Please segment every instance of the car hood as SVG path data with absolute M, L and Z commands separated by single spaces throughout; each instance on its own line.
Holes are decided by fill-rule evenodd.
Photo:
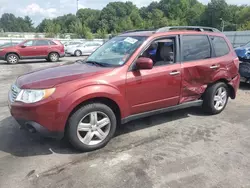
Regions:
M 99 74 L 111 71 L 115 68 L 112 68 L 100 67 L 96 66 L 87 64 L 73 63 L 75 64 L 70 64 L 53 67 L 48 68 L 28 73 L 19 77 L 16 82 L 17 86 L 22 89 L 38 89 L 51 88 L 55 86 L 56 85 L 66 82 L 78 79 L 80 79 Z

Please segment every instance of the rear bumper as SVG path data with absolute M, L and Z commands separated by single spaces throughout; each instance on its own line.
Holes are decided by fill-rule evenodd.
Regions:
M 0 56 L 0 60 L 5 60 L 5 56 Z
M 15 119 L 18 123 L 20 126 L 20 128 L 30 132 L 31 133 L 38 133 L 43 136 L 46 137 L 54 138 L 59 139 L 63 138 L 64 134 L 64 132 L 55 131 L 51 131 L 46 128 L 43 126 L 33 121 L 29 121 L 22 119 Z

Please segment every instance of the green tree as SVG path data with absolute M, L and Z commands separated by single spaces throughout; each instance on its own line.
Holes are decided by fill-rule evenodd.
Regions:
M 73 32 L 74 33 L 79 37 L 82 38 L 91 39 L 93 38 L 93 34 L 92 34 L 90 29 L 86 26 L 83 24 L 82 23 L 80 20 L 75 21 L 77 22 L 72 23 L 70 27 L 71 27 L 71 29 Z

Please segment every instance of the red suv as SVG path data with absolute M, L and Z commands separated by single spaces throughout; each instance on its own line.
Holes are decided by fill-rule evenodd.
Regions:
M 64 56 L 65 55 L 64 50 L 64 46 L 60 43 L 62 42 L 56 40 L 42 39 L 33 39 L 31 40 L 27 40 L 15 46 L 8 47 L 6 48 L 0 49 L 0 59 L 5 60 L 10 64 L 14 64 L 18 63 L 20 59 L 45 59 L 48 61 L 55 62 L 59 60 L 59 58 Z
M 88 151 L 100 148 L 107 144 L 114 134 L 118 124 L 123 124 L 135 119 L 192 106 L 202 106 L 207 113 L 217 114 L 223 111 L 226 106 L 229 97 L 234 99 L 240 82 L 240 77 L 238 73 L 239 61 L 229 41 L 223 34 L 212 28 L 190 27 L 163 28 L 155 31 L 140 31 L 128 32 L 113 38 L 100 47 L 84 61 L 78 61 L 73 64 L 54 67 L 20 76 L 12 86 L 9 95 L 9 104 L 11 113 L 21 126 L 32 132 L 40 132 L 53 137 L 66 135 L 74 147 L 84 151 Z

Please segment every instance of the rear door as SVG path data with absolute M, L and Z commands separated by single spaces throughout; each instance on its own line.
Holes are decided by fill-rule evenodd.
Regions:
M 35 40 L 34 43 L 34 47 L 35 47 L 34 51 L 34 55 L 36 56 L 43 57 L 47 57 L 49 52 L 48 53 L 50 46 L 49 40 Z
M 206 35 L 201 35 L 182 35 L 181 37 L 182 69 L 182 89 L 181 87 L 182 92 L 181 96 L 180 103 L 186 102 L 198 99 L 204 91 L 209 83 L 213 83 L 215 77 L 220 71 L 220 65 L 217 60 L 213 57 L 214 51 L 211 45 L 210 38 Z

